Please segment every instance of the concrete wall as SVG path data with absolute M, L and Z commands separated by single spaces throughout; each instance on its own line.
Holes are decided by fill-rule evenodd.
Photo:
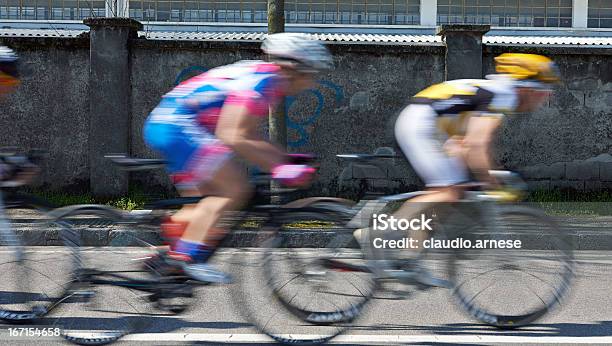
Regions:
M 337 153 L 372 152 L 377 148 L 386 147 L 397 151 L 393 137 L 394 120 L 411 96 L 428 85 L 443 81 L 445 70 L 445 48 L 441 45 L 422 46 L 362 45 L 332 44 L 336 69 L 321 76 L 317 87 L 288 101 L 289 151 L 315 153 L 322 159 L 321 176 L 314 191 L 318 194 L 336 194 L 339 188 L 366 186 L 386 189 L 403 190 L 417 188 L 421 183 L 403 160 L 390 161 L 384 170 L 348 165 L 335 157 Z M 547 108 L 532 115 L 508 117 L 496 146 L 496 159 L 507 168 L 523 171 L 532 182 L 532 187 L 564 187 L 601 189 L 610 187 L 605 154 L 612 153 L 612 92 L 611 49 L 580 48 L 568 49 L 552 48 L 490 47 L 484 49 L 484 71 L 492 71 L 492 57 L 506 51 L 532 51 L 552 56 L 559 64 L 566 79 Z M 24 82 L 19 91 L 0 104 L 0 144 L 50 148 L 51 153 L 42 182 L 52 188 L 87 188 L 89 176 L 87 150 L 88 145 L 89 83 L 88 37 L 78 39 L 56 38 L 9 38 L 2 41 L 18 51 L 24 63 Z M 142 141 L 142 124 L 161 96 L 178 82 L 201 71 L 242 59 L 261 58 L 257 43 L 166 41 L 156 41 L 139 38 L 130 40 L 131 84 L 130 154 L 143 157 L 153 155 Z M 170 187 L 165 172 L 151 173 L 132 173 L 132 180 L 147 186 Z
M 89 105 L 89 40 L 85 38 L 72 39 L 36 38 L 3 38 L 2 43 L 8 45 L 17 51 L 21 59 L 22 84 L 17 92 L 0 101 L 0 146 L 18 146 L 26 148 L 44 148 L 49 150 L 50 154 L 43 164 L 42 182 L 51 189 L 71 188 L 78 190 L 86 188 L 89 180 L 88 155 Z

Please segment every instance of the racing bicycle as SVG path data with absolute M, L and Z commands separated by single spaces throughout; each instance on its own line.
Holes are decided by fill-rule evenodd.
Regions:
M 175 208 L 198 202 L 202 197 L 190 197 L 164 200 L 151 203 L 142 210 L 125 211 L 104 205 L 74 205 L 53 210 L 49 215 L 54 223 L 70 225 L 75 239 L 70 245 L 73 256 L 79 257 L 72 268 L 72 278 L 65 297 L 58 303 L 48 321 L 53 326 L 61 329 L 61 335 L 70 342 L 90 345 L 111 343 L 130 333 L 145 331 L 153 325 L 173 325 L 180 329 L 181 323 L 174 315 L 189 313 L 190 309 L 200 303 L 196 297 L 209 286 L 192 280 L 181 271 L 168 265 L 167 246 L 160 246 L 161 241 L 172 242 L 159 232 L 160 225 Z M 333 234 L 350 220 L 352 203 L 332 198 L 305 198 L 282 205 L 273 205 L 260 202 L 269 199 L 270 194 L 279 194 L 288 199 L 296 189 L 269 190 L 270 176 L 260 174 L 253 178 L 257 190 L 246 210 L 228 215 L 225 221 L 232 231 L 225 237 L 225 244 L 236 243 L 237 234 L 249 229 L 259 238 L 286 236 L 288 240 L 305 228 Z M 248 285 L 261 280 L 252 276 L 242 277 L 240 271 L 245 268 L 258 268 L 256 248 L 232 249 L 233 253 L 215 255 L 215 260 L 234 262 L 235 255 L 244 261 L 234 274 L 237 284 L 235 290 L 243 292 L 234 294 L 232 298 L 238 311 L 247 314 L 260 329 L 267 331 L 272 323 L 261 323 L 261 316 L 272 312 L 270 305 L 251 314 L 244 294 L 259 294 Z M 322 329 L 317 325 L 311 324 L 307 326 L 287 311 L 273 311 L 277 315 L 285 313 L 284 333 L 266 332 L 272 337 L 281 342 L 299 341 L 309 343 L 320 343 L 340 333 L 344 330 L 336 325 L 328 328 L 324 337 L 292 337 L 298 327 L 304 327 L 304 335 L 312 335 L 311 328 Z M 132 171 L 159 168 L 165 165 L 164 160 L 138 159 L 115 155 L 108 158 L 122 169 Z M 80 246 L 78 234 L 85 234 L 99 228 L 107 229 L 108 247 L 94 248 Z M 293 163 L 314 164 L 313 158 L 308 156 L 292 156 Z M 362 300 L 358 297 L 345 304 L 357 305 Z M 341 294 L 346 285 L 340 283 L 335 294 Z M 334 290 L 334 282 L 328 281 L 328 289 Z M 296 324 L 288 323 L 291 318 Z M 332 308 L 337 309 L 337 301 Z
M 506 329 L 524 326 L 542 317 L 560 303 L 567 294 L 574 275 L 573 246 L 571 237 L 558 226 L 555 221 L 536 206 L 517 202 L 525 185 L 517 174 L 505 171 L 491 171 L 493 175 L 505 186 L 506 190 L 493 193 L 483 190 L 482 184 L 470 184 L 463 200 L 457 203 L 432 205 L 406 204 L 413 213 L 417 210 L 434 218 L 434 232 L 421 239 L 448 245 L 453 240 L 475 245 L 471 247 L 421 247 L 421 251 L 409 251 L 405 249 L 380 249 L 373 245 L 385 240 L 395 241 L 411 236 L 406 232 L 375 232 L 372 228 L 372 215 L 397 211 L 407 200 L 430 192 L 420 191 L 361 201 L 351 209 L 352 219 L 346 227 L 334 230 L 326 246 L 315 251 L 293 250 L 280 230 L 262 241 L 262 271 L 273 296 L 282 308 L 306 323 L 324 326 L 338 326 L 338 331 L 343 330 L 361 314 L 367 302 L 390 286 L 399 287 L 394 293 L 405 296 L 412 292 L 438 287 L 450 289 L 460 307 L 472 317 L 489 325 Z M 381 167 L 389 155 L 352 154 L 338 156 L 358 163 Z M 349 277 L 350 299 L 327 286 L 339 274 Z M 264 332 L 285 343 L 295 343 L 296 339 L 285 339 L 280 330 L 273 329 L 271 321 L 260 321 Z M 366 229 L 366 235 L 360 239 L 361 252 L 350 249 L 355 244 L 353 230 L 357 228 Z M 336 308 L 320 309 L 314 305 L 315 300 Z M 475 244 L 502 244 L 504 248 L 484 247 Z M 509 241 L 514 245 L 518 239 L 521 248 L 505 248 Z M 329 341 L 330 334 L 320 339 Z

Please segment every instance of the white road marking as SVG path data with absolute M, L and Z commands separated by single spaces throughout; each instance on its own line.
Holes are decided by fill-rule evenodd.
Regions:
M 341 335 L 331 340 L 329 344 L 352 344 L 365 343 L 386 344 L 409 343 L 449 343 L 453 344 L 462 343 L 481 343 L 485 344 L 498 343 L 531 344 L 556 344 L 560 343 L 573 344 L 612 344 L 612 336 L 576 337 L 552 336 L 517 336 L 495 335 L 461 335 Z M 121 340 L 130 341 L 154 341 L 158 342 L 167 341 L 201 342 L 220 343 L 268 343 L 274 341 L 269 337 L 262 334 L 210 334 L 188 333 L 148 333 L 128 335 Z M 324 338 L 324 335 L 283 335 L 292 339 L 311 339 Z

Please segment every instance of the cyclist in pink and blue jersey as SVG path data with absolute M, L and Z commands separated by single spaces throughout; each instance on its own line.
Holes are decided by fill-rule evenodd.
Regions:
M 170 254 L 186 274 L 197 280 L 207 282 L 229 282 L 229 277 L 206 263 L 218 241 L 227 231 L 215 227 L 223 212 L 239 209 L 248 199 L 251 194 L 251 188 L 243 171 L 232 159 L 235 154 L 271 173 L 273 177 L 287 185 L 300 186 L 310 181 L 314 169 L 305 165 L 290 164 L 284 151 L 261 137 L 258 130 L 267 117 L 269 107 L 277 104 L 284 96 L 296 94 L 310 87 L 315 74 L 332 66 L 332 59 L 325 46 L 303 34 L 282 33 L 270 35 L 263 41 L 262 49 L 268 57 L 267 61 L 242 61 L 229 65 L 216 68 L 183 82 L 163 97 L 161 102 L 151 113 L 145 123 L 144 136 L 148 145 L 166 158 L 172 179 L 182 196 L 212 196 L 202 199 L 197 205 L 183 207 L 164 227 L 185 229 L 181 237 L 174 245 Z

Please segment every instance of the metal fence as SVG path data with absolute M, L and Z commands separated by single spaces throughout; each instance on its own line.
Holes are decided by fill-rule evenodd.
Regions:
M 589 0 L 588 17 L 588 27 L 595 28 L 612 28 L 612 0 Z
M 572 0 L 438 0 L 438 24 L 452 23 L 479 24 L 489 24 L 495 26 L 526 27 L 572 27 Z M 608 2 L 612 2 L 612 0 L 601 0 Z

